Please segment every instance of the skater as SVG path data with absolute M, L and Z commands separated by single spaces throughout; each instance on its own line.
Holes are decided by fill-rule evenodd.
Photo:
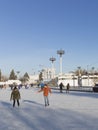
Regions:
M 60 90 L 61 94 L 62 92 L 62 90 L 64 86 L 62 82 L 59 84 Z
M 40 84 L 41 88 L 42 89 L 43 89 L 45 85 L 42 81 Z
M 19 101 L 20 97 L 20 93 L 16 86 L 15 86 L 11 93 L 10 101 L 11 100 L 13 100 L 13 107 L 15 107 L 15 104 L 17 100 L 17 105 L 19 106 L 20 105 Z
M 69 83 L 66 85 L 66 93 L 69 93 L 70 86 Z
M 42 89 L 37 92 L 42 92 L 43 91 L 44 100 L 45 102 L 45 106 L 49 106 L 49 100 L 48 96 L 50 92 L 51 94 L 51 90 L 47 84 L 45 84 L 43 88 L 44 89 Z

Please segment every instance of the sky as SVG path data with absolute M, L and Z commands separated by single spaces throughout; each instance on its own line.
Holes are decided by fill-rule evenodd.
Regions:
M 63 49 L 66 53 L 62 56 L 63 64 L 63 72 L 75 71 L 79 65 L 84 69 L 94 67 L 98 70 L 98 61 L 97 57 L 98 53 L 97 47 L 98 49 L 98 0 L 0 0 L 0 68 L 3 74 L 9 74 L 12 69 L 16 71 L 20 71 L 20 74 L 24 74 L 26 71 L 30 74 L 36 73 L 44 67 L 49 68 L 51 67 L 51 61 L 48 60 L 52 57 L 56 58 L 56 61 L 54 63 L 56 69 L 56 73 L 59 73 L 59 61 L 60 57 L 57 53 L 57 50 Z
M 44 102 L 43 93 L 38 93 L 36 92 L 40 89 L 32 87 L 34 88 L 32 88 L 27 89 L 23 88 L 19 90 L 21 95 L 20 105 L 19 109 L 16 103 L 15 108 L 12 107 L 13 101 L 10 101 L 10 98 L 11 92 L 10 88 L 4 89 L 0 89 L 0 130 L 47 130 L 74 130 L 98 130 L 98 95 L 97 93 L 85 92 L 80 92 L 70 91 L 67 95 L 64 90 L 63 93 L 60 93 L 59 90 L 52 90 L 52 92 L 50 96 L 49 94 L 49 99 L 50 105 L 46 107 L 44 106 Z

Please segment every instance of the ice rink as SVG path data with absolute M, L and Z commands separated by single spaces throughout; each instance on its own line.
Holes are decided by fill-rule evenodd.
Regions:
M 6 88 L 8 89 L 0 89 L 0 130 L 49 130 L 98 130 L 98 95 L 97 93 L 87 92 L 79 92 L 71 91 L 68 93 L 64 92 L 60 94 L 59 90 L 52 90 L 52 94 L 50 96 L 49 94 L 50 105 L 46 107 L 44 106 L 44 102 L 43 93 L 38 93 L 39 88 L 31 88 L 27 89 L 23 88 L 19 90 L 21 94 L 20 107 L 18 108 L 16 103 L 16 105 L 14 109 L 12 106 L 12 101 L 10 101 L 10 96 L 11 92 L 10 88 Z

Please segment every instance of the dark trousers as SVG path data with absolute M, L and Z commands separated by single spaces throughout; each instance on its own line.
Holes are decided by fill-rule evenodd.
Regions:
M 60 86 L 60 91 L 62 94 L 62 88 Z
M 17 104 L 19 107 L 20 104 L 18 99 L 14 99 L 13 102 L 13 107 L 15 107 L 15 104 L 17 100 Z

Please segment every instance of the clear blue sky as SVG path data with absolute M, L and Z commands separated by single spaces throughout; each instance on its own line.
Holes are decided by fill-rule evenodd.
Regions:
M 98 0 L 0 0 L 0 68 L 3 74 L 9 74 L 12 69 L 16 71 L 19 70 L 23 75 L 26 71 L 30 74 L 37 72 L 42 68 L 39 66 L 41 64 L 46 67 L 51 67 L 51 63 L 48 59 L 52 56 L 56 58 L 55 65 L 57 74 L 59 71 L 59 57 L 57 54 L 57 50 L 61 49 L 65 50 L 65 54 L 63 56 L 63 71 L 65 72 L 74 71 L 79 66 L 86 68 L 89 64 L 89 68 L 94 66 L 98 70 Z

